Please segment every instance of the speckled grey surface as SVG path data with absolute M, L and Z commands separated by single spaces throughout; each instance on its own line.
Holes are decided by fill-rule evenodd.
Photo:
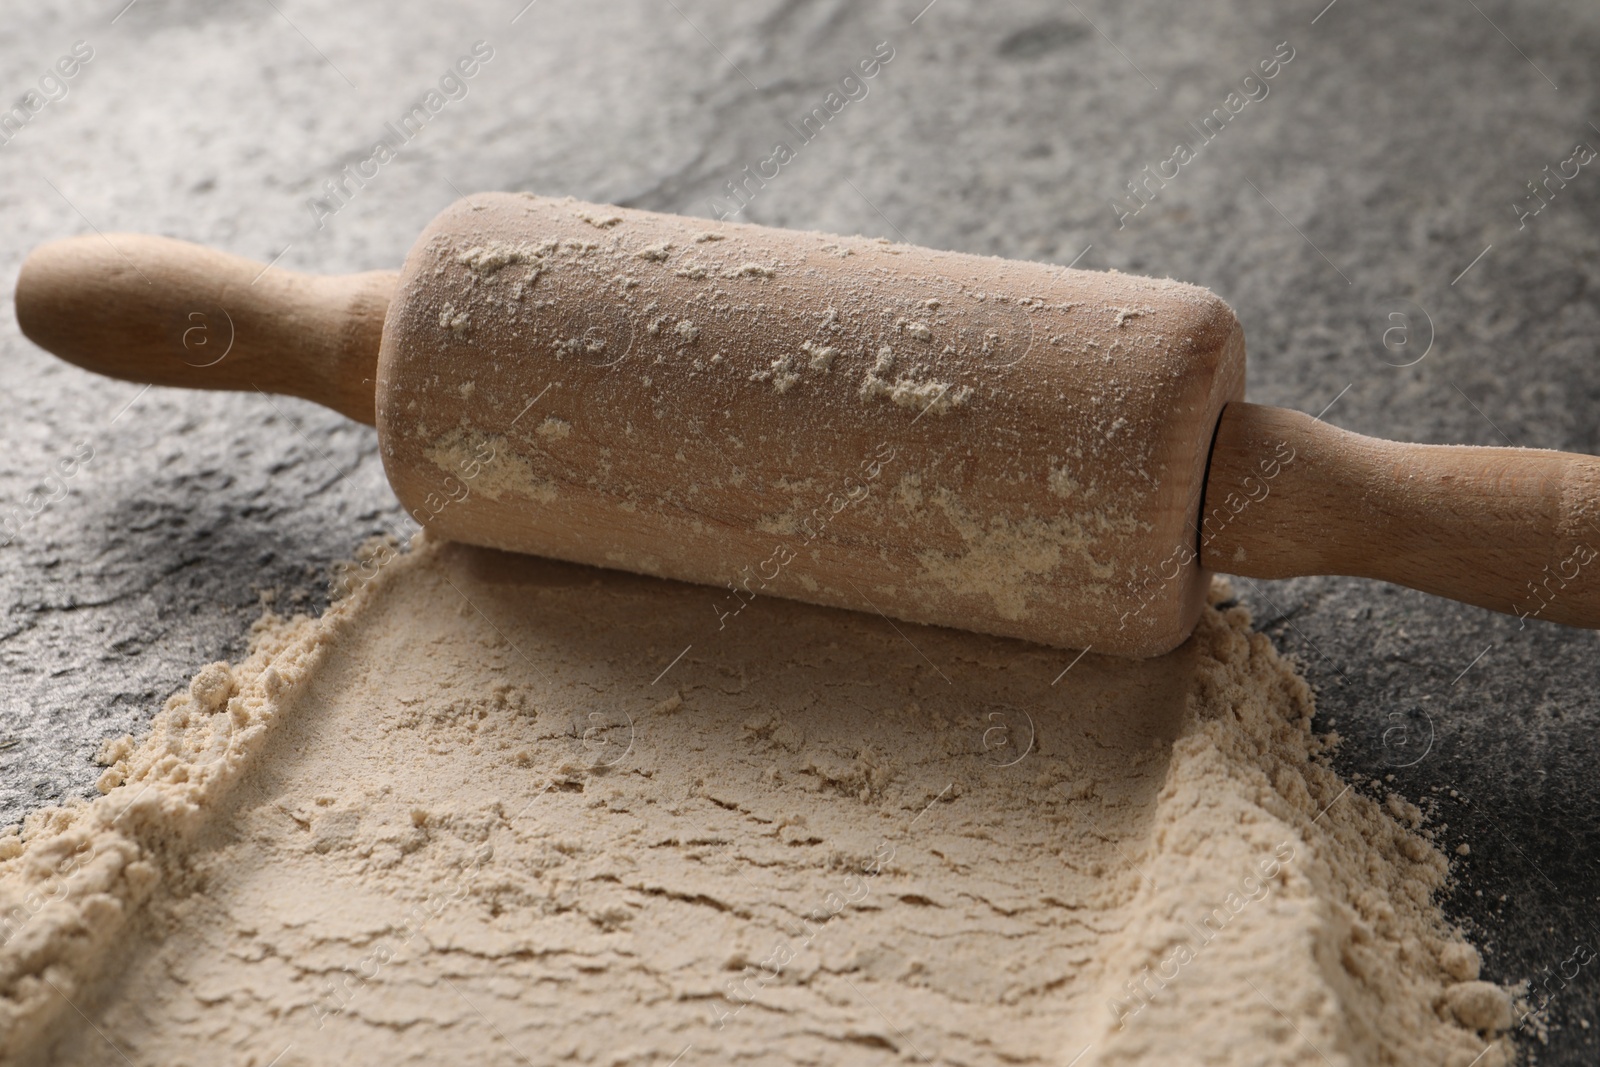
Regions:
M 890 236 L 932 246 L 1171 276 L 1211 287 L 1234 304 L 1249 334 L 1251 399 L 1302 409 L 1359 432 L 1428 441 L 1541 446 L 1600 453 L 1600 172 L 1587 166 L 1519 229 L 1532 181 L 1599 138 L 1600 7 L 1577 0 L 1523 6 L 1480 0 L 1153 3 L 793 2 L 489 3 L 116 0 L 103 4 L 36 3 L 5 11 L 0 94 L 24 94 L 81 40 L 94 56 L 0 151 L 0 281 L 8 290 L 28 248 L 51 237 L 94 230 L 162 232 L 308 271 L 396 267 L 417 231 L 460 190 L 523 189 L 689 214 L 711 214 L 713 197 L 883 40 L 893 60 L 743 211 L 751 222 Z M 0 551 L 0 823 L 92 788 L 98 743 L 140 727 L 201 662 L 238 655 L 264 593 L 314 611 L 325 601 L 328 568 L 398 516 L 368 431 L 303 401 L 148 389 L 92 377 L 43 355 L 20 337 L 7 301 L 0 330 L 0 516 L 16 534 Z M 1319 692 L 1322 721 L 1346 737 L 1339 763 L 1371 790 L 1374 775 L 1431 810 L 1442 845 L 1469 844 L 1449 906 L 1486 949 L 1487 975 L 1536 985 L 1523 1047 L 1541 1064 L 1595 1061 L 1597 968 L 1570 965 L 1576 946 L 1600 945 L 1600 805 L 1589 774 L 1600 748 L 1597 635 L 1503 617 L 1349 579 L 1237 584 L 1265 630 L 1300 657 Z M 320 229 L 306 202 L 480 39 L 496 52 L 467 90 Z M 1198 156 L 1120 228 L 1112 201 L 1286 40 L 1294 57 Z M 50 481 L 61 459 L 94 452 L 70 479 Z

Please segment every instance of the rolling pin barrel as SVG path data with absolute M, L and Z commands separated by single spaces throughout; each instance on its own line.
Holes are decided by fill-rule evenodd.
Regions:
M 488 194 L 457 203 L 429 225 L 407 259 L 384 332 L 377 409 L 384 463 L 395 491 L 420 522 L 454 539 L 720 586 L 706 613 L 719 626 L 757 595 L 777 595 L 1061 645 L 1144 656 L 1174 648 L 1193 627 L 1207 584 L 1191 545 L 1208 447 L 1222 404 L 1243 394 L 1243 338 L 1231 309 L 1208 291 L 1179 283 L 928 250 L 879 241 L 722 223 L 522 195 Z

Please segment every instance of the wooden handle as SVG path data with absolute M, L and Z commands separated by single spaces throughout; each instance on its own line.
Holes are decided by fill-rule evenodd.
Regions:
M 81 367 L 118 378 L 161 385 L 284 393 L 316 401 L 363 423 L 374 424 L 374 381 L 383 323 L 397 276 L 393 271 L 340 276 L 315 276 L 268 268 L 246 259 L 177 240 L 143 235 L 113 234 L 68 238 L 43 245 L 30 254 L 20 271 L 14 300 L 22 333 L 40 346 Z
M 1237 402 L 1225 407 L 1213 447 L 1200 524 L 1201 562 L 1206 568 L 1259 579 L 1334 574 L 1375 578 L 1506 613 L 1592 628 L 1600 626 L 1600 458 L 1546 450 L 1394 443 L 1345 432 L 1298 412 Z

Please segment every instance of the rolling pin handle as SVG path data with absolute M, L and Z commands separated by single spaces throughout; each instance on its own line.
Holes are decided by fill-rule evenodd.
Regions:
M 1212 570 L 1266 580 L 1329 573 L 1378 579 L 1528 619 L 1537 618 L 1588 628 L 1600 626 L 1600 457 L 1536 449 L 1409 444 L 1381 440 L 1343 431 L 1299 412 L 1238 402 L 1225 406 L 1214 442 L 1198 527 L 1202 565 Z
M 383 324 L 397 276 L 393 271 L 340 276 L 313 276 L 286 271 L 182 241 L 145 235 L 110 234 L 66 238 L 37 247 L 24 262 L 15 288 L 17 323 L 31 341 L 80 367 L 125 380 L 171 386 L 279 393 L 311 399 L 366 424 L 374 424 L 374 382 Z

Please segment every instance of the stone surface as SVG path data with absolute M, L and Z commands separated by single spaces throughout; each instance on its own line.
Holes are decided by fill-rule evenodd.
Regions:
M 81 40 L 94 56 L 0 151 L 0 280 L 8 289 L 29 247 L 61 234 L 137 230 L 193 239 L 297 269 L 340 271 L 396 266 L 421 226 L 460 191 L 519 189 L 709 216 L 726 184 L 760 162 L 881 41 L 894 57 L 742 210 L 748 221 L 891 237 L 939 247 L 1170 276 L 1212 287 L 1235 306 L 1250 338 L 1252 399 L 1308 410 L 1350 430 L 1416 440 L 1600 450 L 1596 285 L 1600 278 L 1600 175 L 1587 166 L 1519 229 L 1531 182 L 1600 137 L 1595 66 L 1600 8 L 1573 0 L 1529 8 L 1499 3 L 1278 5 L 1230 0 L 1182 4 L 709 2 L 586 5 L 564 0 L 455 3 L 116 1 L 103 5 L 34 4 L 6 14 L 0 94 L 23 95 Z M 92 789 L 101 739 L 139 729 L 201 663 L 238 654 L 264 594 L 314 612 L 325 600 L 328 567 L 399 520 L 368 430 L 299 400 L 148 389 L 90 376 L 45 356 L 20 337 L 8 303 L 0 318 L 0 521 L 21 517 L 0 555 L 0 822 Z M 1521 1028 L 1543 1064 L 1594 1060 L 1600 804 L 1589 781 L 1600 714 L 1596 635 L 1503 617 L 1348 578 L 1236 585 L 1268 633 L 1301 656 L 1320 693 L 1322 722 L 1343 734 L 1342 769 L 1424 805 L 1446 850 L 1466 842 L 1450 907 L 1485 948 L 1484 978 L 1532 981 L 1534 1015 Z M 306 204 L 481 39 L 495 55 L 409 146 L 321 224 Z M 1153 169 L 1283 41 L 1294 57 L 1150 203 L 1119 221 L 1112 202 L 1147 164 Z M 71 479 L 50 480 L 62 459 L 92 451 Z

